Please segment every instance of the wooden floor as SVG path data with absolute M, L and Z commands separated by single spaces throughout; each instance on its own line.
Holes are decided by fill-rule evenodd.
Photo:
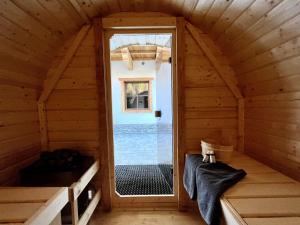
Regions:
M 205 225 L 205 224 L 199 214 L 199 212 L 179 212 L 175 210 L 160 211 L 140 210 L 122 210 L 116 209 L 111 212 L 107 213 L 99 211 L 95 213 L 91 222 L 90 225 L 150 225 L 183 225 L 181 224 L 188 225 Z

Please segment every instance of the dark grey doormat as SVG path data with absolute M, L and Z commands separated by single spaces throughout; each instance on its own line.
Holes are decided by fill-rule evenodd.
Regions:
M 116 191 L 121 195 L 160 195 L 173 194 L 172 188 L 172 184 L 170 185 L 165 178 L 158 165 L 115 165 L 116 187 Z M 172 165 L 163 165 L 165 169 L 167 167 L 171 168 L 167 171 L 172 171 Z

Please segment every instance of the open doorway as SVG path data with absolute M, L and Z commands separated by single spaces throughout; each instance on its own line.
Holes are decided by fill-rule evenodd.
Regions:
M 109 41 L 110 57 L 110 75 L 113 139 L 113 162 L 114 184 L 116 194 L 120 196 L 159 196 L 174 195 L 174 172 L 173 113 L 173 106 L 172 47 L 173 33 L 116 33 L 110 37 Z

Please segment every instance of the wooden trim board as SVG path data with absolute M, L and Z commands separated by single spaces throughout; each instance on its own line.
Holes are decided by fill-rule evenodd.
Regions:
M 185 19 L 181 17 L 182 18 L 177 18 L 176 23 L 177 46 L 176 71 L 178 79 L 178 180 L 179 184 L 178 205 L 178 210 L 183 210 L 187 207 L 183 204 L 186 202 L 186 193 L 183 186 L 182 182 L 183 178 L 185 146 L 185 133 L 184 118 L 185 96 L 185 62 L 184 58 L 185 54 Z
M 45 102 L 38 102 L 38 108 L 39 122 L 40 130 L 41 146 L 43 151 L 47 150 L 48 148 L 48 137 L 47 120 L 47 115 Z
M 244 152 L 244 145 L 245 127 L 245 101 L 242 97 L 241 99 L 238 99 L 238 151 L 243 152 Z
M 107 211 L 111 209 L 111 192 L 109 184 L 110 181 L 109 158 L 108 123 L 108 114 L 107 93 L 106 81 L 107 65 L 104 57 L 109 57 L 109 55 L 104 54 L 105 41 L 104 36 L 102 24 L 102 18 L 96 18 L 93 22 L 94 33 L 95 41 L 95 49 L 96 71 L 96 76 L 98 91 L 98 97 L 99 107 L 98 111 L 99 119 L 99 126 L 103 128 L 99 132 L 99 144 L 101 151 L 99 148 L 100 166 L 100 176 L 101 184 L 105 184 L 101 188 L 102 204 L 102 208 Z
M 115 29 L 126 29 L 131 28 L 135 29 L 148 28 L 175 28 L 176 24 L 176 17 L 145 17 L 141 18 L 131 17 L 133 18 L 127 17 L 108 17 L 102 19 L 103 23 L 103 28 L 106 29 L 112 28 Z

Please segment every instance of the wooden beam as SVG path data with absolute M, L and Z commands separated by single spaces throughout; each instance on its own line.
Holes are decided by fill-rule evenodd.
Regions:
M 101 194 L 102 198 L 101 204 L 103 209 L 107 211 L 111 210 L 111 201 L 110 178 L 110 172 L 109 165 L 110 167 L 109 156 L 109 152 L 108 129 L 107 105 L 106 86 L 106 67 L 104 55 L 104 49 L 105 45 L 104 41 L 104 36 L 102 24 L 102 19 L 96 18 L 93 22 L 94 29 L 95 43 L 95 52 L 96 68 L 97 86 L 98 90 L 99 114 L 99 127 L 102 127 L 99 131 L 99 145 L 101 149 L 99 149 L 100 165 Z M 109 62 L 109 51 L 106 51 L 107 62 Z
M 90 28 L 90 25 L 84 25 L 78 33 L 72 44 L 66 53 L 60 64 L 58 66 L 53 73 L 52 77 L 47 81 L 45 82 L 44 87 L 44 88 L 39 99 L 39 102 L 43 102 L 47 101 L 48 98 L 52 92 L 60 78 L 63 73 L 67 67 L 77 50 L 81 43 L 84 39 L 88 32 Z
M 157 45 L 156 56 L 155 60 L 156 62 L 156 71 L 159 71 L 163 58 L 163 48 L 158 46 Z
M 128 47 L 124 48 L 121 49 L 122 59 L 127 65 L 128 70 L 133 70 L 133 60 L 130 52 L 128 48 Z
M 185 33 L 184 35 L 185 29 L 185 18 L 179 17 L 176 21 L 176 51 L 177 49 L 176 55 L 177 63 L 176 72 L 178 79 L 178 88 L 177 92 L 178 100 L 178 172 L 177 170 L 179 184 L 178 185 L 178 210 L 186 210 L 187 195 L 184 189 L 182 180 L 183 180 L 184 163 L 185 157 L 185 121 L 184 117 L 185 99 Z
M 136 29 L 141 28 L 174 28 L 176 25 L 176 18 L 174 17 L 141 17 L 143 18 L 129 17 L 125 18 L 123 17 L 121 18 L 113 17 L 102 18 L 103 28 L 132 28 Z
M 71 197 L 72 197 L 72 200 L 76 200 L 85 188 L 87 186 L 98 171 L 99 169 L 99 161 L 97 160 L 84 174 L 78 181 L 71 186 L 71 188 L 70 188 L 73 193 Z
M 38 110 L 39 120 L 40 132 L 41 146 L 43 151 L 46 151 L 48 148 L 48 135 L 47 124 L 47 120 L 46 107 L 44 102 L 38 102 Z
M 99 169 L 99 161 L 97 160 L 81 177 L 77 182 L 73 183 L 73 184 L 69 189 L 69 199 L 71 204 L 72 220 L 72 225 L 85 224 L 87 223 L 94 210 L 98 203 L 100 198 L 99 197 L 97 201 L 92 200 L 91 204 L 94 206 L 92 207 L 88 207 L 84 213 L 85 217 L 84 218 L 86 219 L 83 219 L 83 215 L 79 220 L 78 209 L 78 198 L 83 191 L 95 176 Z M 100 195 L 100 191 L 98 191 L 98 192 L 94 198 L 98 195 L 99 196 Z M 84 222 L 79 222 L 83 220 Z
M 67 204 L 69 200 L 68 197 L 68 188 L 64 187 L 62 187 L 58 192 L 45 203 L 44 207 L 40 207 L 39 210 L 34 213 L 24 224 L 25 225 L 33 225 L 50 224 L 61 211 L 63 207 Z
M 78 207 L 78 201 L 77 199 L 73 200 L 72 201 L 73 196 L 71 196 L 71 192 L 69 192 L 70 203 L 71 207 L 71 215 L 72 225 L 78 225 L 79 218 Z
M 101 193 L 99 190 L 95 195 L 91 202 L 89 204 L 87 208 L 81 217 L 78 223 L 78 225 L 84 225 L 88 224 L 89 221 L 99 202 L 101 198 Z
M 244 133 L 245 127 L 244 123 L 245 123 L 244 119 L 245 109 L 245 100 L 243 99 L 238 99 L 238 151 L 244 152 L 244 138 L 245 134 Z
M 189 23 L 186 23 L 186 27 L 196 42 L 203 51 L 209 60 L 225 83 L 229 88 L 237 99 L 239 99 L 243 98 L 243 97 L 239 89 L 235 83 L 236 82 L 232 82 L 235 80 L 235 75 L 227 70 L 225 70 L 222 66 L 218 61 L 218 60 L 207 45 L 202 39 L 198 30 L 199 29 Z

